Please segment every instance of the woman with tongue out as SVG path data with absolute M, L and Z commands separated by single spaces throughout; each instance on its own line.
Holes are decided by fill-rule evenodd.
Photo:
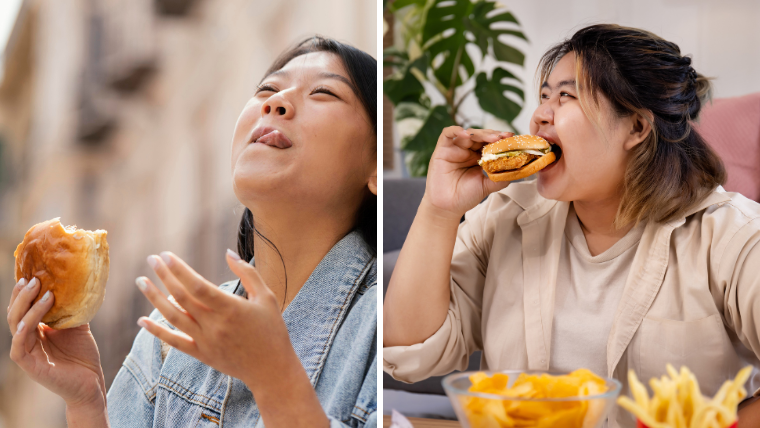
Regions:
M 167 297 L 146 277 L 137 278 L 137 286 L 158 310 L 138 321 L 142 328 L 106 396 L 97 348 L 87 325 L 57 332 L 39 323 L 53 300 L 30 305 L 38 290 L 16 286 L 7 317 L 14 337 L 11 358 L 35 380 L 66 400 L 69 427 L 268 427 L 375 427 L 377 406 L 376 369 L 376 60 L 355 48 L 317 36 L 286 52 L 272 65 L 239 116 L 232 139 L 231 168 L 235 195 L 246 208 L 239 228 L 237 253 L 228 249 L 226 258 L 230 268 L 240 279 L 217 286 L 203 278 L 177 256 L 168 252 L 147 259 L 172 296 Z
M 644 380 L 665 375 L 667 363 L 692 369 L 705 395 L 711 396 L 744 365 L 756 366 L 745 387 L 751 396 L 760 390 L 760 205 L 738 194 L 725 192 L 720 186 L 727 178 L 720 160 L 693 128 L 709 88 L 709 81 L 695 71 L 678 46 L 646 31 L 614 25 L 595 25 L 583 29 L 545 53 L 539 67 L 539 105 L 533 113 L 529 130 L 561 148 L 560 160 L 540 171 L 536 180 L 510 184 L 491 182 L 477 165 L 480 148 L 505 136 L 496 131 L 447 128 L 442 132 L 430 163 L 425 194 L 391 277 L 384 303 L 383 369 L 399 380 L 410 382 L 467 368 L 469 355 L 481 349 L 481 368 L 493 370 L 518 369 L 567 372 L 583 367 L 626 384 L 629 368 Z M 739 427 L 760 426 L 760 404 L 749 399 L 739 411 Z M 633 416 L 614 407 L 608 421 L 610 427 L 636 427 Z

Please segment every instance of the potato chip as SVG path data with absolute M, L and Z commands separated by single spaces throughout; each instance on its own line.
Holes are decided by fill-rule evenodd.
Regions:
M 470 397 L 464 401 L 464 410 L 471 425 L 477 428 L 532 427 L 537 428 L 561 426 L 571 428 L 575 427 L 583 428 L 589 412 L 598 421 L 605 409 L 605 403 L 584 400 L 546 401 L 511 400 L 506 397 L 542 399 L 584 397 L 603 394 L 607 389 L 605 380 L 587 369 L 579 369 L 567 375 L 555 376 L 547 374 L 534 374 L 520 373 L 510 387 L 508 375 L 499 373 L 489 376 L 485 373 L 478 372 L 470 376 L 470 392 L 500 395 L 506 398 L 501 399 Z

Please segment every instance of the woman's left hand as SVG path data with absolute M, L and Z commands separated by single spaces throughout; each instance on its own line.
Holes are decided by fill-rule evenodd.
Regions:
M 233 251 L 228 251 L 226 259 L 233 273 L 238 276 L 248 295 L 247 299 L 224 292 L 198 274 L 176 255 L 166 252 L 148 257 L 148 261 L 181 309 L 174 304 L 146 277 L 139 277 L 136 282 L 139 288 L 168 321 L 180 331 L 172 330 L 145 317 L 140 318 L 138 324 L 169 345 L 224 373 L 249 383 L 267 371 L 262 369 L 275 356 L 295 354 L 275 295 L 264 283 L 255 268 L 241 259 Z
M 265 284 L 255 268 L 228 249 L 226 260 L 233 273 L 238 276 L 249 297 L 245 298 L 224 292 L 198 274 L 177 256 L 167 252 L 148 257 L 149 262 L 177 303 L 172 302 L 146 277 L 137 278 L 137 285 L 151 302 L 178 331 L 167 328 L 145 317 L 139 319 L 138 324 L 172 347 L 191 356 L 221 372 L 243 381 L 253 394 L 267 427 L 301 426 L 306 427 L 326 427 L 329 423 L 306 373 L 293 347 L 275 295 Z

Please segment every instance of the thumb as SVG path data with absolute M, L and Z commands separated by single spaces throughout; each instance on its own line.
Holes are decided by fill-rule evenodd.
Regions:
M 248 294 L 249 300 L 263 292 L 268 291 L 268 290 L 257 270 L 251 265 L 240 258 L 238 254 L 229 249 L 228 248 L 226 255 L 226 260 L 232 272 L 240 278 L 241 283 Z

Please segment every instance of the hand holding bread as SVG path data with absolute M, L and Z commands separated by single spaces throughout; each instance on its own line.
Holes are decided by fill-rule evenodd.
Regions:
M 10 358 L 35 381 L 63 398 L 70 409 L 95 408 L 105 410 L 105 385 L 97 346 L 89 328 L 88 323 L 102 303 L 108 270 L 108 246 L 105 240 L 105 231 L 90 232 L 63 227 L 56 218 L 33 226 L 16 249 L 16 285 L 13 289 L 7 312 L 7 321 L 13 337 Z

